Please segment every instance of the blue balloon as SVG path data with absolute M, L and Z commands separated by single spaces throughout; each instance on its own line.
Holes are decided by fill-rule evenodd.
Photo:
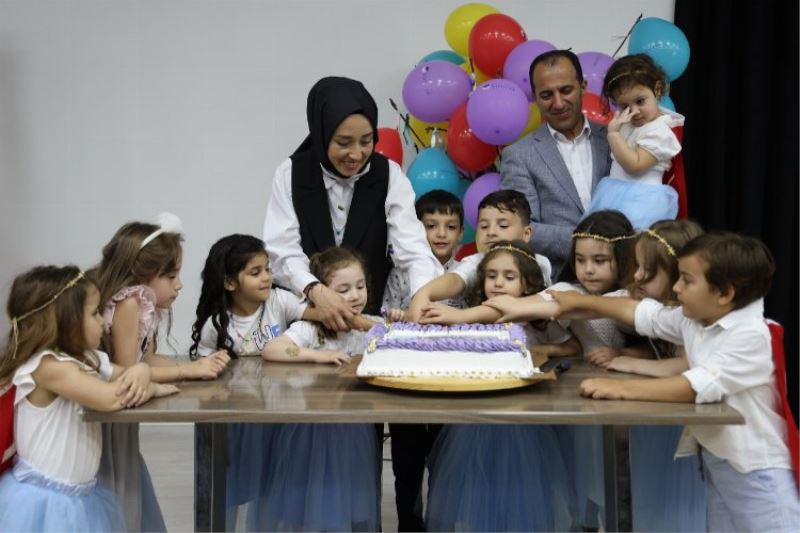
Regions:
M 464 231 L 462 239 L 459 242 L 461 245 L 471 243 L 475 241 L 476 231 L 467 221 L 464 221 Z
M 670 110 L 676 112 L 675 104 L 674 103 L 669 95 L 663 95 L 659 101 L 659 106 Z
M 643 53 L 649 55 L 665 72 L 669 81 L 674 81 L 684 72 L 689 62 L 690 54 L 690 48 L 688 40 L 683 32 L 671 22 L 659 18 L 652 17 L 642 19 L 635 25 L 630 37 L 628 49 L 629 54 Z
M 456 167 L 444 151 L 438 148 L 428 148 L 419 153 L 408 169 L 407 174 L 417 198 L 431 190 L 442 189 L 458 196 L 461 191 L 460 176 Z
M 417 64 L 420 64 L 436 60 L 441 60 L 449 62 L 459 66 L 466 62 L 466 58 L 451 50 L 438 50 L 428 54 L 419 60 Z

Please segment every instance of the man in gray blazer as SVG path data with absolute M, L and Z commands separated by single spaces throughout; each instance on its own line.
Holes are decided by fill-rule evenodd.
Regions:
M 582 113 L 582 98 L 586 85 L 577 56 L 568 50 L 555 50 L 538 56 L 531 65 L 530 72 L 531 87 L 542 116 L 542 126 L 503 150 L 501 160 L 502 188 L 518 190 L 526 195 L 531 207 L 532 243 L 537 252 L 546 255 L 552 263 L 554 279 L 565 264 L 571 248 L 571 234 L 590 203 L 592 193 L 598 181 L 609 173 L 611 162 L 605 127 L 589 122 Z

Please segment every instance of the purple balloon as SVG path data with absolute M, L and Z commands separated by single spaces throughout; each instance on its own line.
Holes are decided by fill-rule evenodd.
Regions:
M 503 145 L 511 143 L 519 137 L 527 126 L 529 113 L 529 104 L 524 92 L 514 82 L 504 79 L 494 79 L 481 84 L 469 97 L 467 104 L 467 117 L 468 125 L 480 140 L 490 145 Z
M 463 199 L 463 205 L 465 218 L 472 227 L 477 227 L 478 213 L 478 207 L 481 201 L 489 194 L 501 189 L 501 176 L 497 173 L 486 173 L 474 180 L 465 193 Z
M 613 58 L 606 54 L 598 52 L 583 52 L 577 54 L 583 73 L 584 78 L 587 82 L 589 92 L 601 95 L 606 72 L 614 62 Z
M 434 60 L 417 66 L 409 73 L 404 82 L 402 92 L 403 101 L 410 113 L 419 119 L 426 122 L 439 122 L 448 120 L 452 114 L 467 98 L 472 88 L 472 81 L 468 74 L 458 66 L 446 61 Z
M 525 93 L 529 101 L 533 101 L 533 97 L 529 75 L 530 66 L 535 59 L 543 53 L 556 49 L 554 45 L 545 41 L 539 40 L 530 40 L 516 46 L 507 57 L 503 69 L 503 78 L 515 82 Z

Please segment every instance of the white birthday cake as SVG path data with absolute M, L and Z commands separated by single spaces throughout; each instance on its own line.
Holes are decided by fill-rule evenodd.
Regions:
M 366 335 L 363 358 L 357 369 L 357 375 L 361 377 L 448 377 L 489 379 L 496 378 L 529 378 L 541 372 L 534 366 L 527 344 L 527 339 L 523 327 L 513 324 L 463 324 L 448 326 L 396 322 L 385 324 L 375 324 Z

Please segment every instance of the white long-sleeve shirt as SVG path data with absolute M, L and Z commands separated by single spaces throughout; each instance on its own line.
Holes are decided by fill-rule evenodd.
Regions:
M 387 225 L 388 245 L 392 246 L 392 259 L 395 267 L 408 270 L 412 295 L 427 282 L 443 273 L 443 268 L 431 251 L 423 226 L 417 218 L 414 205 L 415 195 L 410 183 L 399 165 L 389 160 L 389 185 L 384 209 Z M 292 289 L 299 294 L 310 283 L 318 280 L 309 272 L 309 260 L 302 248 L 298 221 L 292 200 L 292 160 L 287 158 L 276 170 L 267 207 L 263 233 L 263 237 L 270 260 L 275 282 Z M 362 172 L 348 179 L 339 178 L 321 166 L 323 178 L 329 201 L 329 207 L 336 246 L 341 244 L 356 182 L 369 171 L 369 164 Z
M 738 471 L 744 473 L 767 468 L 791 468 L 789 452 L 785 442 L 786 424 L 778 409 L 778 395 L 774 383 L 774 369 L 769 331 L 763 317 L 763 299 L 759 299 L 740 309 L 730 312 L 709 326 L 685 317 L 681 307 L 670 308 L 650 299 L 645 299 L 637 307 L 635 314 L 636 331 L 640 334 L 684 345 L 690 369 L 683 373 L 696 394 L 696 403 L 725 402 L 744 416 L 745 425 L 686 425 L 676 455 L 689 455 L 696 452 L 698 444 L 718 457 L 726 460 Z

